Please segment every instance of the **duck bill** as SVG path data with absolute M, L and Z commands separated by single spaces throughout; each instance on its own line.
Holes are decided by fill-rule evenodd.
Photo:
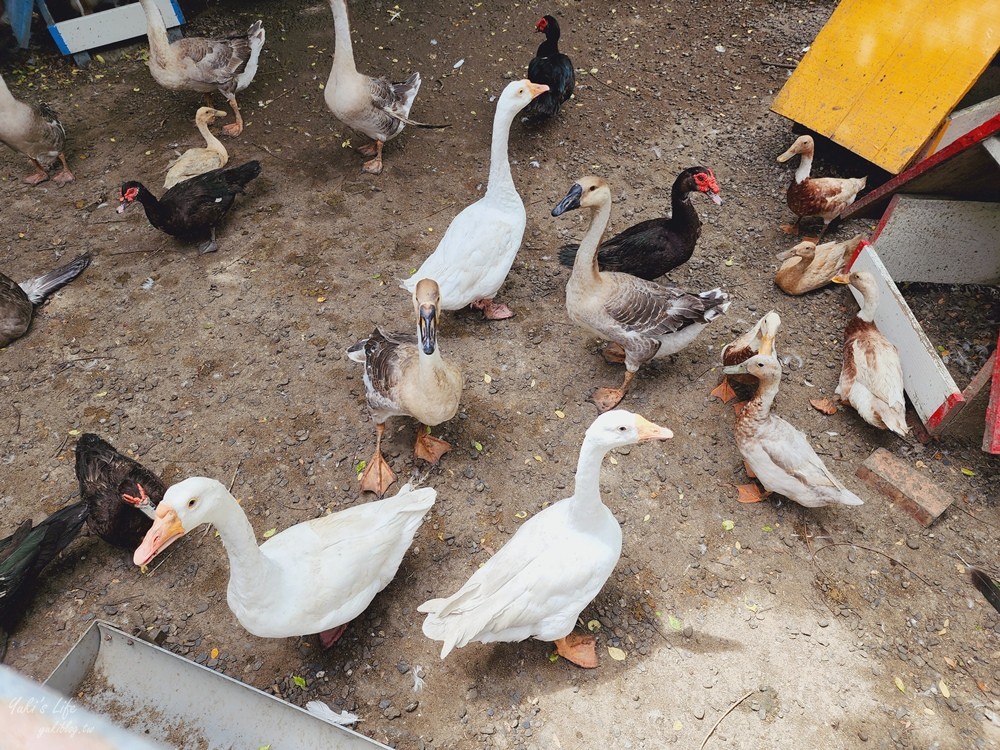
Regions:
M 711 200 L 717 205 L 722 205 L 723 201 L 721 197 L 718 193 L 712 192 L 710 191 L 708 194 Z
M 422 304 L 419 310 L 419 335 L 421 348 L 424 354 L 429 355 L 433 354 L 436 348 L 437 308 L 432 304 Z
M 673 437 L 672 431 L 649 421 L 639 415 L 635 415 L 635 420 L 639 435 L 639 442 L 660 441 L 670 439 Z
M 134 565 L 141 566 L 148 564 L 154 557 L 165 549 L 171 544 L 185 534 L 185 530 L 176 512 L 171 508 L 158 508 L 156 516 L 152 526 L 135 552 L 133 558 Z
M 126 200 L 119 203 L 116 212 L 120 214 L 124 213 L 126 209 L 129 204 Z
M 567 194 L 551 211 L 551 216 L 559 216 L 571 210 L 580 208 L 580 202 L 583 191 L 582 187 L 577 183 L 572 186 Z
M 747 374 L 748 370 L 745 363 L 741 363 L 739 364 L 722 368 L 722 372 L 726 375 L 732 375 Z
M 850 284 L 850 279 L 849 275 L 845 274 L 837 274 L 831 278 L 831 282 L 839 284 Z
M 532 98 L 535 98 L 543 93 L 549 91 L 549 86 L 544 84 L 539 84 L 528 81 L 527 88 L 531 94 Z
M 794 144 L 793 146 L 777 157 L 777 162 L 782 163 L 786 162 L 798 153 L 794 149 Z
M 780 261 L 784 261 L 789 259 L 794 256 L 795 252 L 795 248 L 790 248 L 792 249 L 785 250 L 776 254 L 776 259 Z

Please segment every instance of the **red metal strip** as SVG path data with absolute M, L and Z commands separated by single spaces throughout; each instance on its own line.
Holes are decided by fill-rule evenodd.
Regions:
M 952 393 L 947 396 L 945 402 L 938 407 L 935 411 L 928 419 L 926 423 L 929 432 L 934 433 L 950 412 L 954 409 L 956 405 L 965 401 L 961 393 Z
M 993 370 L 989 404 L 986 412 L 985 429 L 982 450 L 994 454 L 1000 453 L 1000 335 L 998 335 L 998 348 L 995 354 L 995 360 Z

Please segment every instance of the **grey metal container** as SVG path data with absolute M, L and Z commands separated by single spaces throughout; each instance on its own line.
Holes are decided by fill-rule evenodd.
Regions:
M 348 729 L 328 723 L 291 704 L 128 634 L 103 621 L 95 621 L 46 680 L 45 685 L 82 703 L 86 708 L 141 736 L 174 747 L 220 750 L 225 749 L 252 750 L 269 745 L 271 750 L 311 747 L 338 750 L 390 750 L 384 745 Z

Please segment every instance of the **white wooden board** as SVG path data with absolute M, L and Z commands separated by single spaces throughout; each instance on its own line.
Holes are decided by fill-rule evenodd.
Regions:
M 985 123 L 993 117 L 1000 113 L 1000 95 L 998 95 L 969 107 L 953 112 L 946 121 L 942 129 L 942 133 L 932 149 L 925 156 L 938 152 L 972 130 Z
M 122 41 L 146 35 L 146 19 L 141 6 L 137 3 L 131 4 L 60 22 L 49 26 L 49 31 L 63 55 L 67 55 L 118 43 Z M 163 16 L 167 29 L 181 25 L 184 21 L 183 13 L 175 0 L 155 0 Z
M 1000 203 L 950 200 L 903 194 L 894 196 L 873 239 L 879 257 L 895 282 L 915 281 L 946 284 L 1000 284 Z
M 891 276 L 873 247 L 866 244 L 848 270 L 865 270 L 872 273 L 879 287 L 880 301 L 875 320 L 877 327 L 899 349 L 905 390 L 918 415 L 931 434 L 939 433 L 957 414 L 964 400 L 961 392 L 897 288 Z M 852 287 L 849 287 L 860 305 L 860 293 Z

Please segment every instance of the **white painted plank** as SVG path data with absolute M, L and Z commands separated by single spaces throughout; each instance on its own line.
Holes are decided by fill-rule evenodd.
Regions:
M 931 152 L 925 155 L 925 157 L 938 152 L 962 136 L 981 125 L 1000 113 L 1000 95 L 998 95 L 961 110 L 957 110 L 951 114 L 944 124 L 942 134 Z
M 911 195 L 898 195 L 890 208 L 881 230 L 873 241 L 879 257 L 895 282 L 912 281 L 947 284 L 1000 284 L 1000 203 L 950 200 Z
M 946 410 L 950 399 L 954 407 L 963 404 L 961 392 L 910 309 L 872 246 L 865 246 L 849 270 L 865 270 L 872 273 L 879 287 L 880 303 L 874 319 L 878 328 L 899 350 L 905 390 L 918 415 L 930 432 L 938 432 L 958 413 L 958 409 Z M 932 415 L 943 407 L 946 411 L 932 420 Z M 860 295 L 854 288 L 850 288 L 860 305 Z
M 146 35 L 146 20 L 141 6 L 137 2 L 119 7 L 60 22 L 48 28 L 62 54 L 71 54 L 117 43 L 126 40 Z M 178 26 L 185 21 L 176 0 L 155 0 L 164 18 L 165 25 L 169 28 Z

